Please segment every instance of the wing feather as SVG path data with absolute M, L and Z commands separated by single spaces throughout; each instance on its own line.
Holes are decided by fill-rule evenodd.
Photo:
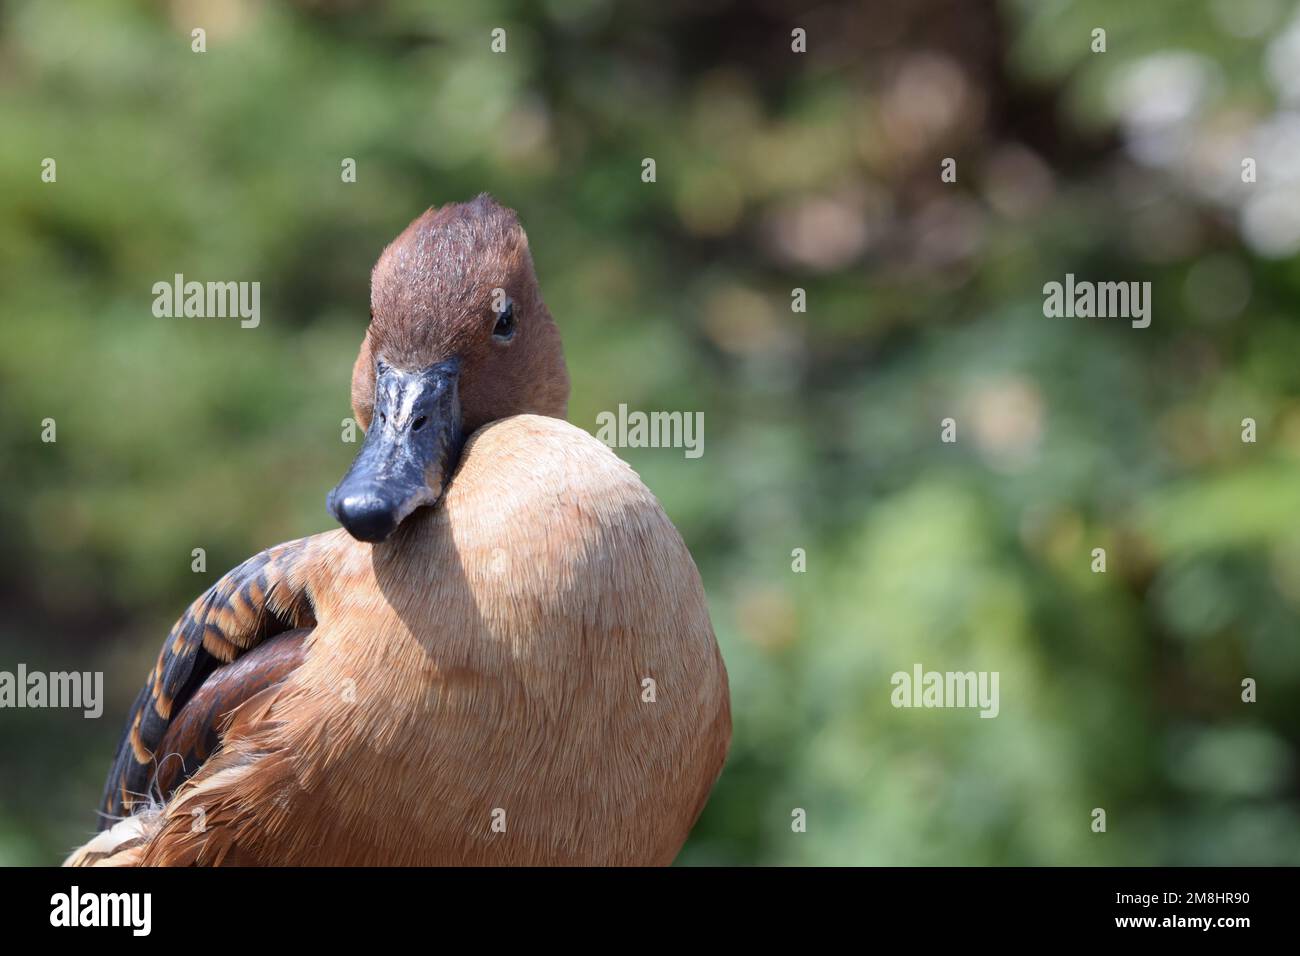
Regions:
M 214 674 L 274 635 L 315 625 L 310 595 L 301 568 L 310 539 L 300 539 L 260 552 L 222 577 L 190 606 L 169 632 L 155 664 L 130 711 L 101 801 L 101 830 L 141 806 L 166 797 L 156 784 L 165 782 L 168 793 L 197 769 L 191 744 L 211 745 L 213 738 L 196 730 L 197 712 L 183 722 L 193 736 L 178 737 L 176 743 L 190 759 L 169 762 L 165 779 L 159 779 L 159 754 L 170 753 L 163 745 L 174 723 Z M 211 709 L 223 694 L 237 705 L 234 684 L 227 680 L 220 682 L 221 692 L 205 695 L 204 706 Z M 272 671 L 282 668 L 289 658 L 277 653 L 264 659 Z M 259 679 L 254 667 L 233 674 L 256 683 Z M 217 721 L 233 708 L 216 706 L 212 718 Z

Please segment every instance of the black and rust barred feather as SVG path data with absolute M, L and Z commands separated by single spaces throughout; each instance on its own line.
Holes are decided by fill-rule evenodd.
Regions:
M 102 797 L 100 830 L 138 807 L 165 797 L 193 773 L 214 747 L 217 721 L 251 693 L 235 694 L 226 680 L 220 694 L 208 694 L 202 704 L 203 714 L 186 714 L 187 732 L 166 742 L 171 746 L 181 740 L 185 750 L 168 753 L 158 752 L 186 706 L 214 672 L 271 638 L 288 630 L 314 627 L 310 597 L 291 582 L 290 571 L 303 554 L 306 538 L 264 550 L 226 574 L 189 607 L 170 631 L 158 658 L 130 712 Z M 278 681 L 300 658 L 300 635 L 291 648 L 288 641 L 238 671 L 241 684 L 251 691 L 265 687 L 273 674 Z M 258 675 L 257 664 L 265 664 L 266 674 Z

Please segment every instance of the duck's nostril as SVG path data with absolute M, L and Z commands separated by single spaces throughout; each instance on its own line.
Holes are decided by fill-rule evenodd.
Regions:
M 348 495 L 336 503 L 336 516 L 348 533 L 358 540 L 375 543 L 385 540 L 396 527 L 394 511 L 390 503 L 371 495 Z
M 420 430 L 423 425 L 427 422 L 427 416 L 421 416 L 415 420 L 411 428 L 412 432 Z

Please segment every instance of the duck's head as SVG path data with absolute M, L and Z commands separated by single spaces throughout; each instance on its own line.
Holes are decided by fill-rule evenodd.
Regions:
M 357 421 L 366 429 L 366 439 L 350 469 L 327 499 L 328 509 L 353 537 L 367 542 L 383 542 L 413 510 L 440 500 L 467 435 L 491 421 L 525 412 L 564 418 L 570 389 L 558 331 L 542 299 L 525 234 L 515 213 L 484 194 L 469 202 L 430 209 L 411 223 L 382 253 L 371 275 L 371 321 L 352 373 L 352 404 Z

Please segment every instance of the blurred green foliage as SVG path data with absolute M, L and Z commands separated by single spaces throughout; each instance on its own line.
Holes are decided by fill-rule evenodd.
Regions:
M 619 406 L 705 412 L 705 455 L 624 450 L 684 534 L 701 569 L 732 682 L 736 734 L 729 764 L 682 863 L 1099 864 L 1300 863 L 1300 326 L 1300 191 L 1292 148 L 1300 139 L 1300 19 L 1282 0 L 1193 0 L 1170 10 L 1129 0 L 782 4 L 485 0 L 479 3 L 85 2 L 0 5 L 0 596 L 0 669 L 103 669 L 111 698 L 100 721 L 61 711 L 0 711 L 0 863 L 51 863 L 84 837 L 126 708 L 174 617 L 218 574 L 266 545 L 330 527 L 322 501 L 355 450 L 339 440 L 352 361 L 366 325 L 368 272 L 382 246 L 424 207 L 489 191 L 521 213 L 574 380 L 571 421 L 594 431 L 596 413 Z M 262 282 L 262 323 L 153 318 L 151 285 L 173 276 Z M 1064 277 L 1153 282 L 1154 323 L 1043 318 L 1041 286 Z M 999 671 L 1002 712 L 893 709 L 889 676 L 918 662 L 928 669 Z M 1258 183 L 1241 183 L 1242 157 L 1259 160 Z M 490 30 L 507 28 L 508 53 L 490 52 Z M 207 549 L 208 574 L 190 572 L 192 548 Z M 958 421 L 956 445 L 938 441 L 944 417 Z M 808 30 L 808 53 L 790 52 L 794 26 Z M 190 52 L 192 27 L 207 29 L 207 53 Z M 658 182 L 641 183 L 641 158 L 656 158 Z M 57 160 L 57 184 L 40 182 L 42 158 Z M 940 182 L 942 158 L 957 159 L 957 183 Z M 1094 547 L 1107 548 L 1107 573 L 1089 571 Z M 1242 678 L 1258 681 L 1258 703 L 1241 702 Z M 1090 831 L 1092 808 L 1107 809 L 1108 832 Z M 57 420 L 57 444 L 40 442 L 42 419 Z M 808 833 L 791 833 L 794 807 L 808 811 Z M 1244 417 L 1258 421 L 1258 443 L 1240 441 Z M 357 160 L 357 183 L 341 182 L 342 158 Z M 807 313 L 790 311 L 794 287 L 807 290 Z M 1094 28 L 1106 28 L 1107 52 L 1091 52 Z M 806 549 L 807 572 L 792 572 L 793 549 Z

